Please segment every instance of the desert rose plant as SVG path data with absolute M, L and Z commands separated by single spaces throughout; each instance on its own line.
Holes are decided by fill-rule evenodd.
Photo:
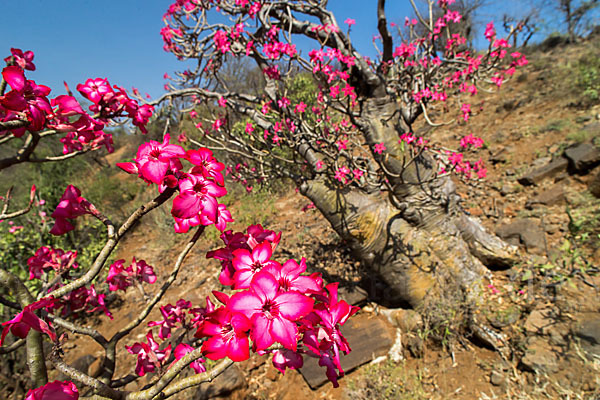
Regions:
M 251 191 L 255 186 L 283 178 L 293 181 L 300 193 L 322 214 L 371 274 L 374 281 L 383 281 L 387 287 L 380 295 L 390 304 L 409 304 L 418 309 L 437 309 L 436 304 L 458 302 L 469 319 L 460 323 L 489 345 L 497 348 L 503 343 L 501 336 L 477 319 L 481 291 L 488 276 L 486 266 L 507 266 L 519 260 L 515 247 L 504 243 L 463 210 L 450 173 L 466 180 L 483 179 L 488 172 L 477 152 L 485 143 L 465 125 L 481 108 L 472 103 L 472 95 L 500 88 L 528 59 L 509 45 L 519 29 L 511 28 L 506 38 L 500 37 L 492 21 L 486 25 L 482 36 L 487 48 L 477 52 L 467 46 L 467 39 L 455 27 L 463 18 L 451 0 L 427 0 L 422 8 L 413 3 L 415 18 L 406 18 L 402 27 L 387 21 L 384 0 L 373 2 L 379 32 L 372 40 L 379 53 L 375 59 L 362 55 L 353 44 L 354 19 L 338 20 L 325 1 L 182 0 L 171 4 L 164 16 L 164 49 L 180 59 L 194 60 L 194 67 L 167 78 L 167 93 L 150 104 L 173 104 L 173 121 L 179 121 L 186 140 L 216 151 L 227 166 L 224 172 Z M 456 143 L 438 143 L 414 131 L 420 121 L 433 127 L 455 123 L 462 138 Z M 240 82 L 238 70 L 245 70 L 250 82 Z
M 355 255 L 388 285 L 387 301 L 406 301 L 417 308 L 441 298 L 452 289 L 468 306 L 469 328 L 480 339 L 498 348 L 503 338 L 477 319 L 479 290 L 486 275 L 485 265 L 510 264 L 516 260 L 516 249 L 499 240 L 463 211 L 449 174 L 456 173 L 464 179 L 481 179 L 487 172 L 482 161 L 471 158 L 484 143 L 475 135 L 465 135 L 455 149 L 417 135 L 413 128 L 420 117 L 433 126 L 442 124 L 439 110 L 456 106 L 456 117 L 465 123 L 477 110 L 468 99 L 479 91 L 498 88 L 528 61 L 518 52 L 510 49 L 509 38 L 499 38 L 492 22 L 485 27 L 486 50 L 478 52 L 466 47 L 466 39 L 451 28 L 463 18 L 449 0 L 428 0 L 428 14 L 415 7 L 415 18 L 406 20 L 396 44 L 385 14 L 385 0 L 377 1 L 378 35 L 373 39 L 380 52 L 376 60 L 360 54 L 352 44 L 353 18 L 339 23 L 323 0 L 178 0 L 167 9 L 162 35 L 165 49 L 181 59 L 197 59 L 197 66 L 170 78 L 164 95 L 150 103 L 103 78 L 89 79 L 75 88 L 91 104 L 86 111 L 67 86 L 68 94 L 50 98 L 51 89 L 26 78 L 26 71 L 35 69 L 33 52 L 12 49 L 0 83 L 0 144 L 17 150 L 0 160 L 0 170 L 25 162 L 56 162 L 104 148 L 113 152 L 112 135 L 105 129 L 114 122 L 130 122 L 144 134 L 157 108 L 171 115 L 161 139 L 140 144 L 134 159 L 117 165 L 158 191 L 154 199 L 142 205 L 117 226 L 74 186 L 68 184 L 50 216 L 54 236 L 76 231 L 80 218 L 95 218 L 105 225 L 108 240 L 90 265 L 81 265 L 74 251 L 42 245 L 28 260 L 29 280 L 43 280 L 37 292 L 7 269 L 0 269 L 0 283 L 10 295 L 1 302 L 15 312 L 3 325 L 0 351 L 3 355 L 26 345 L 28 366 L 34 388 L 27 395 L 29 399 L 55 398 L 76 399 L 82 393 L 110 399 L 162 399 L 216 377 L 234 362 L 247 360 L 252 352 L 271 356 L 275 369 L 299 369 L 306 357 L 316 357 L 333 385 L 343 373 L 339 358 L 351 349 L 339 329 L 358 309 L 339 299 L 336 282 L 324 282 L 319 274 L 306 274 L 306 260 L 274 260 L 281 235 L 256 224 L 239 233 L 226 229 L 234 217 L 220 200 L 226 193 L 224 175 L 248 187 L 282 177 L 289 178 L 331 224 Z M 175 232 L 191 234 L 168 275 L 159 277 L 144 259 L 108 261 L 115 248 L 141 217 L 162 206 L 170 206 Z M 175 304 L 160 304 L 167 289 L 174 283 L 188 253 L 211 224 L 220 232 L 223 246 L 206 255 L 221 262 L 220 283 L 230 291 L 214 291 L 202 306 L 180 298 Z M 146 304 L 137 317 L 110 337 L 77 322 L 80 315 L 101 312 L 113 318 L 106 304 L 107 292 L 121 293 L 135 286 Z M 68 331 L 91 337 L 104 351 L 99 374 L 90 377 L 65 363 L 63 350 Z M 227 76 L 228 64 L 247 59 L 262 76 L 258 87 L 245 90 Z M 137 359 L 135 371 L 125 376 L 115 376 L 118 345 Z M 8 220 L 30 212 L 40 201 L 33 186 L 27 206 L 11 212 L 7 195 L 0 219 Z M 62 154 L 38 157 L 39 144 L 58 139 L 62 145 Z M 71 380 L 48 382 L 45 358 Z M 145 325 L 149 328 L 143 342 L 121 343 L 135 328 Z M 127 391 L 122 388 L 148 374 L 156 377 L 140 391 Z M 296 45 L 299 36 L 315 44 L 307 52 Z M 178 141 L 192 143 L 193 149 L 173 143 L 170 133 L 177 132 Z M 163 320 L 145 321 L 155 307 Z M 207 372 L 205 359 L 222 360 Z M 195 374 L 182 379 L 180 373 L 189 366 Z M 174 337 L 172 332 L 180 328 L 193 334 Z M 43 340 L 52 341 L 51 353 L 44 353 Z M 147 296 L 147 285 L 162 285 Z M 228 17 L 211 20 L 219 13 Z

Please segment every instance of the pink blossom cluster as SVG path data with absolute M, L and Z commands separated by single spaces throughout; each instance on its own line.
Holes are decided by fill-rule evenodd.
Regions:
M 29 267 L 29 279 L 41 279 L 44 273 L 50 271 L 54 271 L 56 277 L 60 276 L 62 282 L 73 279 L 67 272 L 72 268 L 78 268 L 78 264 L 76 261 L 77 251 L 66 251 L 59 249 L 43 246 L 35 252 L 34 256 L 30 257 L 27 262 Z M 89 288 L 84 286 L 72 291 L 60 298 L 52 298 L 51 304 L 44 305 L 47 312 L 53 313 L 61 309 L 61 316 L 77 315 L 82 312 L 92 313 L 97 311 L 101 311 L 112 318 L 111 314 L 108 310 L 105 304 L 105 294 L 98 294 L 93 284 Z M 64 283 L 58 282 L 49 288 L 49 292 L 61 287 Z
M 64 234 L 74 229 L 71 221 L 78 217 L 87 214 L 92 214 L 94 211 L 92 204 L 83 197 L 82 197 L 79 189 L 72 185 L 68 185 L 60 200 L 55 210 L 50 216 L 56 221 L 50 232 L 51 234 L 59 236 Z
M 55 249 L 50 247 L 42 246 L 36 251 L 35 255 L 29 258 L 27 262 L 29 269 L 29 279 L 40 279 L 43 273 L 53 269 L 56 274 L 61 274 L 71 268 L 78 268 L 78 264 L 75 260 L 77 256 L 77 251 L 70 251 L 66 252 L 60 248 Z
M 148 327 L 160 327 L 158 335 L 160 339 L 165 340 L 171 337 L 171 330 L 181 328 L 188 330 L 195 330 L 203 324 L 206 315 L 214 310 L 214 306 L 209 297 L 206 298 L 206 307 L 192 308 L 191 302 L 181 299 L 177 301 L 175 305 L 168 304 L 160 307 L 162 320 L 158 321 L 152 321 L 148 323 Z M 131 346 L 126 346 L 126 349 L 132 354 L 137 354 L 136 373 L 141 376 L 151 372 L 162 371 L 167 366 L 171 352 L 175 357 L 176 361 L 195 348 L 185 343 L 178 344 L 172 352 L 172 342 L 165 346 L 158 343 L 154 338 L 152 330 L 146 334 L 146 343 L 142 343 L 138 342 Z M 203 364 L 205 359 L 198 359 L 190 363 L 190 367 L 197 373 L 204 372 L 206 369 Z M 192 316 L 188 322 L 186 315 Z
M 468 148 L 470 145 L 474 148 L 479 148 L 483 147 L 484 143 L 483 139 L 475 136 L 472 134 L 471 134 L 464 136 L 460 141 L 460 146 L 463 148 Z
M 71 316 L 76 317 L 83 312 L 89 313 L 102 312 L 111 319 L 114 319 L 111 313 L 108 309 L 105 302 L 106 294 L 97 292 L 94 284 L 91 284 L 90 287 L 83 286 L 70 292 L 59 299 L 56 299 L 53 305 L 47 308 L 48 312 L 53 313 L 60 310 L 60 315 L 64 317 Z M 58 284 L 49 290 L 53 290 L 63 285 Z
M 83 84 L 77 85 L 77 90 L 87 99 L 93 104 L 88 108 L 99 115 L 99 121 L 105 121 L 110 118 L 116 118 L 126 116 L 132 120 L 133 125 L 138 127 L 145 134 L 147 131 L 145 126 L 148 122 L 154 110 L 153 106 L 146 104 L 140 106 L 136 100 L 130 98 L 125 90 L 117 85 L 111 86 L 107 79 L 98 78 L 94 79 L 89 79 Z
M 452 171 L 462 176 L 466 179 L 471 179 L 474 173 L 477 178 L 482 179 L 487 176 L 487 170 L 481 158 L 477 161 L 473 163 L 465 159 L 462 153 L 448 151 L 447 154 L 448 154 L 446 167 L 441 167 L 440 174 Z
M 162 143 L 150 141 L 141 145 L 133 162 L 118 163 L 117 166 L 129 173 L 136 174 L 149 184 L 156 183 L 161 193 L 168 188 L 179 190 L 178 195 L 174 198 L 171 212 L 175 222 L 175 231 L 179 233 L 188 232 L 191 227 L 201 225 L 205 226 L 214 224 L 218 230 L 224 231 L 228 222 L 233 222 L 231 215 L 224 204 L 219 204 L 217 199 L 228 193 L 224 187 L 224 178 L 221 171 L 226 167 L 215 159 L 211 150 L 205 148 L 185 151 L 181 146 L 169 143 L 170 135 L 166 134 Z M 184 173 L 182 159 L 192 164 L 191 168 Z
M 130 99 L 124 89 L 119 88 L 118 92 L 114 91 L 105 79 L 89 79 L 83 84 L 76 86 L 81 94 L 94 104 L 89 109 L 98 114 L 94 116 L 87 114 L 76 99 L 70 95 L 61 95 L 50 100 L 48 97 L 51 91 L 49 87 L 36 84 L 35 81 L 26 79 L 24 70 L 36 70 L 33 62 L 34 54 L 30 51 L 25 52 L 12 48 L 10 57 L 5 59 L 8 65 L 2 71 L 2 77 L 12 90 L 0 97 L 0 121 L 27 120 L 27 125 L 0 132 L 0 136 L 11 132 L 15 137 L 21 137 L 26 131 L 37 132 L 43 129 L 50 129 L 67 134 L 61 140 L 64 154 L 89 149 L 95 149 L 104 145 L 109 152 L 113 151 L 112 135 L 103 131 L 110 118 L 126 116 L 132 119 L 133 124 L 146 133 L 145 127 L 154 109 L 148 105 L 139 106 L 137 101 Z
M 128 267 L 124 267 L 125 260 L 121 259 L 116 261 L 110 265 L 108 275 L 105 281 L 108 283 L 110 291 L 125 290 L 136 282 L 141 283 L 145 282 L 151 284 L 155 283 L 157 279 L 153 267 L 149 265 L 143 260 L 136 260 L 134 256 L 132 262 Z
M 227 357 L 235 361 L 241 361 L 249 358 L 250 344 L 253 351 L 273 355 L 273 365 L 283 373 L 286 368 L 296 369 L 302 366 L 304 356 L 317 357 L 320 365 L 327 367 L 327 377 L 337 386 L 337 377 L 344 375 L 340 363 L 340 353 L 347 354 L 351 349 L 339 329 L 349 317 L 359 309 L 337 298 L 337 283 L 324 286 L 321 274 L 301 275 L 307 270 L 305 261 L 288 260 L 282 264 L 272 259 L 272 254 L 280 239 L 280 234 L 263 229 L 259 224 L 248 228 L 247 233 L 226 231 L 221 236 L 226 246 L 207 254 L 208 258 L 216 258 L 222 262 L 222 271 L 219 278 L 221 283 L 239 291 L 231 296 L 220 293 L 214 293 L 223 305 L 204 315 L 203 323 L 198 327 L 196 336 L 209 338 L 202 345 L 203 353 L 207 358 L 215 360 Z

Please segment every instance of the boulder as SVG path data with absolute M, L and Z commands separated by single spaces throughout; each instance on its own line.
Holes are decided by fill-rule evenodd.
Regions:
M 542 192 L 527 202 L 525 207 L 529 209 L 540 206 L 550 206 L 563 203 L 565 200 L 565 194 L 563 186 L 558 183 L 549 189 Z
M 514 222 L 500 227 L 496 230 L 496 234 L 501 238 L 512 244 L 517 245 L 522 244 L 529 251 L 533 249 L 543 249 L 545 246 L 545 234 L 536 220 L 532 219 L 516 219 Z
M 547 335 L 555 322 L 553 317 L 553 313 L 551 309 L 537 309 L 532 311 L 526 320 L 524 326 L 526 332 L 530 334 Z
M 544 340 L 536 337 L 529 339 L 525 354 L 521 360 L 521 364 L 524 369 L 537 373 L 553 373 L 558 371 L 558 359 L 557 352 L 553 350 L 551 346 Z
M 536 185 L 546 178 L 553 177 L 566 170 L 569 164 L 568 160 L 562 157 L 558 157 L 553 159 L 546 164 L 538 167 L 533 166 L 531 169 L 518 179 L 519 183 L 525 186 Z
M 569 163 L 569 169 L 572 173 L 585 174 L 591 169 L 600 163 L 600 151 L 594 145 L 587 143 L 584 143 L 567 148 L 564 154 Z
M 591 360 L 594 356 L 600 357 L 600 314 L 596 313 L 586 313 L 574 324 L 573 331 L 573 335 L 579 339 L 582 347 Z

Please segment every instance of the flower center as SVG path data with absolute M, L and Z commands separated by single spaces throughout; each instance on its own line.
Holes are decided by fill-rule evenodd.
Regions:
M 278 304 L 271 300 L 269 300 L 263 304 L 262 309 L 263 314 L 269 319 L 273 319 L 278 317 L 279 315 L 279 308 Z

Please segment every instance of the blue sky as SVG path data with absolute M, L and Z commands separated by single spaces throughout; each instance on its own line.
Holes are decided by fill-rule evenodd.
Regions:
M 29 78 L 51 87 L 54 95 L 65 93 L 62 83 L 65 79 L 72 89 L 87 78 L 106 77 L 113 84 L 117 84 L 129 90 L 133 86 L 157 98 L 163 91 L 163 73 L 186 69 L 174 56 L 162 50 L 162 40 L 158 32 L 164 24 L 161 19 L 171 0 L 105 0 L 22 0 L 18 1 L 6 1 L 2 8 L 4 18 L 0 28 L 1 45 L 0 54 L 3 58 L 8 55 L 11 47 L 34 51 L 37 71 L 27 73 Z M 329 4 L 341 26 L 347 17 L 354 18 L 357 23 L 352 30 L 352 41 L 360 51 L 371 56 L 375 55 L 371 39 L 376 32 L 376 0 L 330 0 Z M 408 0 L 388 0 L 386 10 L 389 22 L 401 22 L 411 10 Z M 486 13 L 498 14 L 497 20 L 501 19 L 501 12 L 491 9 Z M 502 3 L 508 5 L 511 0 Z

